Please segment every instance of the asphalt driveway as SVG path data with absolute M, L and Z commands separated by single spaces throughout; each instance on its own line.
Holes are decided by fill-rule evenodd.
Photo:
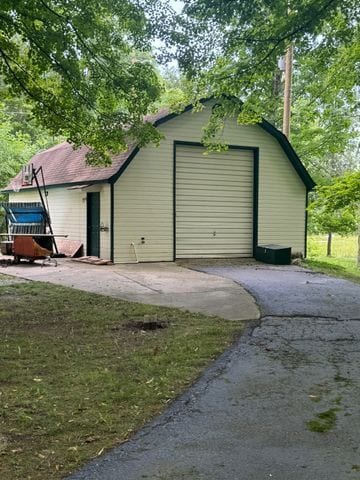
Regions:
M 343 480 L 360 478 L 360 420 L 359 409 L 360 387 L 359 381 L 360 351 L 360 286 L 344 280 L 335 279 L 305 271 L 297 267 L 271 267 L 259 264 L 240 265 L 205 262 L 194 265 L 195 269 L 239 282 L 255 297 L 262 311 L 262 317 L 235 346 L 209 368 L 201 379 L 162 415 L 135 435 L 132 440 L 87 465 L 84 469 L 71 476 L 71 480 L 156 480 L 259 480 L 263 479 L 284 480 Z

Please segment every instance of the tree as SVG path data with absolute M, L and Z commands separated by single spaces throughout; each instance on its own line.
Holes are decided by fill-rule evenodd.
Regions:
M 205 138 L 209 143 L 216 138 L 216 128 L 220 129 L 224 123 L 222 117 L 236 116 L 241 123 L 255 122 L 263 116 L 280 127 L 282 98 L 279 78 L 278 59 L 283 55 L 290 43 L 294 45 L 295 56 L 293 102 L 294 133 L 292 140 L 305 162 L 316 170 L 327 155 L 336 155 L 344 151 L 351 137 L 355 137 L 359 134 L 351 129 L 351 119 L 358 115 L 358 104 L 355 87 L 360 79 L 360 36 L 359 21 L 360 11 L 357 0 L 273 0 L 233 1 L 213 0 L 187 0 L 181 15 L 173 14 L 173 22 L 167 20 L 161 23 L 164 14 L 156 9 L 152 17 L 161 28 L 156 30 L 166 45 L 159 58 L 169 57 L 169 44 L 174 50 L 173 57 L 177 60 L 181 71 L 193 82 L 193 96 L 197 98 L 210 95 L 242 99 L 242 104 L 232 105 L 228 101 L 222 111 L 216 111 L 216 117 L 205 133 Z
M 53 134 L 65 136 L 76 146 L 83 144 L 93 147 L 88 159 L 91 163 L 110 162 L 110 155 L 125 149 L 128 143 L 136 142 L 140 145 L 150 141 L 158 142 L 161 136 L 152 125 L 143 122 L 143 117 L 148 111 L 150 106 L 160 95 L 159 79 L 149 54 L 151 46 L 146 17 L 136 0 L 31 0 L 2 0 L 0 8 L 0 72 L 13 97 L 25 94 L 32 104 L 33 114 L 41 125 L 46 126 Z
M 358 226 L 358 249 L 357 264 L 360 268 L 360 171 L 346 174 L 334 180 L 330 185 L 322 186 L 317 189 L 317 198 L 313 203 L 311 207 L 312 210 L 317 209 L 328 215 L 339 215 L 345 211 L 354 217 Z
M 8 184 L 9 180 L 17 174 L 22 166 L 38 151 L 42 149 L 47 148 L 55 143 L 54 138 L 50 136 L 47 132 L 38 128 L 36 137 L 30 136 L 31 128 L 27 127 L 27 131 L 21 130 L 18 125 L 12 114 L 7 111 L 5 104 L 0 103 L 0 188 L 4 187 Z M 20 114 L 27 118 L 25 111 Z M 12 107 L 15 108 L 12 102 Z
M 329 211 L 322 206 L 322 207 L 312 209 L 310 217 L 311 230 L 317 234 L 322 233 L 327 235 L 327 256 L 331 257 L 332 251 L 332 235 L 335 233 L 342 236 L 351 234 L 355 232 L 357 227 L 356 218 L 351 210 L 345 209 L 337 211 Z

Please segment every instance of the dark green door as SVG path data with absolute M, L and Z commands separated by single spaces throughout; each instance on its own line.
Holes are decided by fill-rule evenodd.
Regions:
M 92 192 L 87 194 L 87 255 L 95 256 L 100 257 L 100 192 Z

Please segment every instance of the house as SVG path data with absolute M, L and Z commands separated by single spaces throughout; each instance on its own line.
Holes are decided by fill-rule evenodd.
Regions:
M 226 152 L 205 154 L 201 144 L 202 128 L 207 122 L 215 100 L 206 100 L 202 111 L 194 112 L 190 105 L 180 115 L 161 111 L 153 122 L 164 135 L 160 146 L 132 147 L 126 152 L 114 157 L 112 166 L 104 168 L 87 166 L 85 162 L 86 146 L 75 151 L 67 142 L 35 155 L 30 161 L 36 168 L 42 165 L 47 187 L 50 212 L 54 233 L 68 234 L 70 239 L 83 241 L 86 254 L 112 259 L 116 263 L 160 261 L 171 261 L 182 258 L 252 257 L 256 245 L 273 243 L 292 247 L 292 251 L 306 254 L 306 216 L 307 194 L 314 186 L 313 181 L 285 136 L 267 121 L 254 125 L 238 125 L 235 119 L 227 121 L 224 131 L 224 139 L 230 146 Z M 20 173 L 6 190 L 10 201 L 37 201 L 37 189 L 25 187 L 16 192 L 10 187 L 19 183 Z

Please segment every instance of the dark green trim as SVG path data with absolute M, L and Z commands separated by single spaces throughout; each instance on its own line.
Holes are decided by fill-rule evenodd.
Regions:
M 131 152 L 129 156 L 116 173 L 109 178 L 108 181 L 111 184 L 116 182 L 123 172 L 124 172 L 135 156 L 136 156 L 140 149 L 139 147 L 135 147 L 133 151 Z
M 139 146 L 134 148 L 134 149 L 124 163 L 115 174 L 111 176 L 108 180 L 109 183 L 115 183 L 125 170 L 140 150 Z M 185 107 L 181 112 L 177 113 L 171 113 L 155 121 L 153 125 L 155 128 L 164 123 L 170 120 L 179 116 L 180 115 L 193 109 L 193 105 L 192 104 Z M 210 100 L 210 98 L 206 99 L 201 99 L 199 103 L 204 103 Z
M 312 190 L 316 185 L 293 148 L 284 134 L 271 124 L 265 120 L 263 120 L 258 125 L 273 136 L 277 140 L 293 166 L 308 190 Z M 47 186 L 47 188 L 66 187 L 66 186 L 79 185 L 86 183 L 92 184 L 101 183 L 115 183 L 129 165 L 140 149 L 139 147 L 135 147 L 126 160 L 117 172 L 107 179 L 99 180 L 90 180 L 86 181 L 53 185 Z M 157 127 L 162 124 L 179 116 L 184 113 L 193 109 L 193 105 L 188 105 L 179 113 L 170 113 L 167 115 L 154 122 L 154 127 Z M 211 97 L 206 99 L 201 99 L 200 103 L 205 103 L 213 99 L 215 97 Z M 10 193 L 14 190 L 2 190 L 1 193 Z M 25 190 L 32 190 L 30 187 Z
M 256 248 L 258 244 L 258 216 L 259 194 L 259 148 L 254 148 L 253 151 L 254 156 L 253 179 L 253 258 L 255 255 Z
M 114 185 L 112 182 L 110 185 L 110 259 L 114 264 Z
M 287 156 L 294 168 L 305 185 L 308 191 L 312 190 L 316 185 L 304 166 L 287 138 L 284 134 L 271 124 L 265 120 L 261 120 L 263 121 L 258 125 L 270 134 L 277 140 Z
M 175 140 L 173 143 L 173 261 L 177 260 L 176 259 L 176 147 L 177 143 Z
M 254 147 L 233 145 L 229 145 L 228 148 L 235 150 L 247 150 L 253 152 L 253 257 L 255 254 L 255 250 L 258 240 L 258 216 L 259 174 L 259 147 Z M 202 143 L 198 142 L 179 141 L 175 140 L 173 143 L 173 260 L 176 261 L 176 148 L 178 145 L 200 147 L 206 148 Z
M 312 190 L 316 185 L 288 140 L 285 135 L 270 123 L 263 119 L 258 125 L 271 135 L 278 141 L 284 152 L 306 187 L 308 191 Z M 139 151 L 140 149 L 136 147 L 125 162 L 120 168 L 116 174 L 109 178 L 109 183 L 114 183 L 121 175 Z M 157 127 L 162 124 L 179 116 L 180 115 L 193 109 L 193 105 L 188 105 L 179 113 L 171 113 L 154 122 L 154 127 Z M 206 99 L 202 99 L 199 101 L 203 104 L 213 99 L 213 97 Z M 256 147 L 241 147 L 244 148 L 258 148 Z M 230 149 L 235 146 L 229 146 Z M 202 146 L 199 142 L 198 144 Z
M 307 256 L 307 244 L 308 226 L 308 209 L 307 211 L 308 205 L 308 191 L 306 192 L 305 203 L 305 229 L 304 248 L 304 258 L 308 257 Z

